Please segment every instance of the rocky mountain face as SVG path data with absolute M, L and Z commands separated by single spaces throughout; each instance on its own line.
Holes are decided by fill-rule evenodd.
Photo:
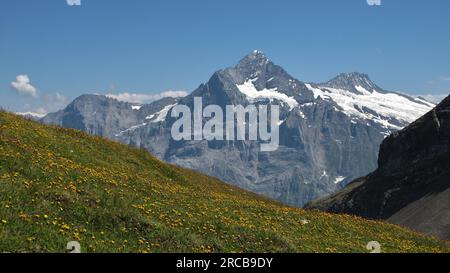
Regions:
M 307 207 L 335 212 L 354 214 L 369 218 L 384 219 L 443 239 L 450 240 L 450 97 L 447 97 L 444 101 L 431 111 L 404 129 L 392 134 L 382 142 L 380 151 L 377 170 L 365 177 L 357 179 L 341 191 L 327 198 L 310 203 Z
M 99 95 L 83 95 L 77 98 L 64 109 L 55 113 L 50 113 L 41 119 L 42 123 L 52 124 L 64 127 L 76 129 L 90 133 L 90 134 L 102 136 L 113 139 L 121 132 L 136 126 L 139 122 L 143 122 L 148 115 L 160 111 L 169 104 L 174 104 L 180 99 L 176 98 L 165 98 L 151 104 L 145 105 L 139 105 L 118 101 L 115 99 Z
M 117 101 L 101 96 L 82 96 L 60 112 L 46 116 L 43 122 L 82 130 L 146 149 L 163 160 L 217 177 L 224 181 L 295 206 L 302 206 L 307 202 L 332 193 L 340 189 L 352 180 L 376 169 L 379 145 L 388 134 L 405 126 L 431 109 L 434 105 L 423 100 L 411 98 L 397 93 L 384 91 L 373 83 L 367 75 L 357 73 L 343 74 L 324 84 L 304 83 L 294 78 L 282 68 L 271 61 L 261 51 L 254 51 L 241 60 L 236 66 L 218 71 L 206 83 L 201 85 L 189 95 L 178 99 L 168 98 L 138 108 L 131 104 Z M 260 141 L 175 141 L 170 134 L 175 119 L 171 117 L 171 109 L 176 104 L 187 105 L 193 113 L 194 97 L 202 97 L 204 107 L 210 104 L 220 105 L 224 110 L 226 105 L 275 104 L 280 105 L 280 147 L 272 152 L 261 152 Z

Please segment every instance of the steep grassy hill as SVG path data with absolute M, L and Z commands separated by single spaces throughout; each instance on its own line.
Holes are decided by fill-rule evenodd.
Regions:
M 0 251 L 23 252 L 64 252 L 68 241 L 75 240 L 80 241 L 83 252 L 367 252 L 366 246 L 369 241 L 380 241 L 384 252 L 450 252 L 449 246 L 444 243 L 392 225 L 354 217 L 307 211 L 283 206 L 277 203 L 225 184 L 213 178 L 163 163 L 146 152 L 96 137 L 90 136 L 78 131 L 46 126 L 0 111 Z

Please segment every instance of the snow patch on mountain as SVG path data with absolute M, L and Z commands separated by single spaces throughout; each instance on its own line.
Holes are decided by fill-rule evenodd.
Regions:
M 173 104 L 165 106 L 161 111 L 160 111 L 145 118 L 148 120 L 151 120 L 152 124 L 153 123 L 163 122 L 165 120 L 168 113 L 173 107 L 177 105 L 178 104 Z M 154 120 L 153 118 L 156 116 L 156 117 Z
M 433 103 L 427 100 L 420 97 L 415 98 L 414 100 L 427 105 L 434 108 L 436 105 Z M 439 103 L 439 102 L 440 101 L 436 102 Z
M 334 184 L 338 184 L 345 180 L 347 178 L 343 176 L 339 176 L 335 178 Z
M 120 132 L 121 133 L 114 135 L 117 137 L 118 137 L 126 133 L 134 131 L 139 128 L 143 127 L 147 125 L 147 123 L 141 123 L 143 124 L 136 125 L 129 128 Z
M 382 93 L 375 90 L 370 91 L 360 86 L 354 86 L 358 93 L 340 89 L 325 87 L 314 87 L 310 84 L 305 84 L 307 88 L 311 91 L 316 99 L 321 98 L 325 100 L 332 100 L 342 108 L 342 112 L 349 116 L 370 120 L 382 125 L 384 128 L 397 130 L 403 128 L 397 124 L 391 123 L 395 120 L 405 123 L 410 123 L 417 119 L 434 107 L 432 103 L 411 99 L 406 96 L 395 93 Z
M 297 106 L 298 106 L 298 102 L 292 97 L 290 97 L 285 94 L 278 92 L 278 88 L 258 90 L 253 83 L 258 80 L 256 78 L 245 81 L 242 85 L 236 85 L 239 91 L 245 95 L 246 95 L 249 102 L 254 102 L 263 99 L 268 99 L 272 102 L 273 100 L 277 100 L 283 102 L 289 106 L 291 110 Z
M 298 108 L 298 112 L 299 116 L 303 119 L 306 119 L 306 115 L 299 109 Z
M 321 98 L 324 99 L 330 99 L 330 96 L 326 95 L 324 91 L 318 88 L 313 87 L 311 84 L 306 84 L 305 82 L 305 86 L 312 92 L 315 99 Z
M 161 111 L 148 116 L 144 119 L 151 123 L 155 123 L 162 122 L 165 120 L 168 113 L 176 104 L 166 105 Z M 149 123 L 146 122 L 139 124 L 131 127 L 125 130 L 124 130 L 114 136 L 118 137 L 126 133 L 132 132 L 140 128 L 149 125 L 147 124 Z M 140 106 L 139 109 L 132 109 L 135 110 L 140 110 Z

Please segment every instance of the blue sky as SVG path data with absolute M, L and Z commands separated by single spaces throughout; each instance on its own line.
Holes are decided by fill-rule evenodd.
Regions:
M 275 1 L 251 0 L 81 0 L 81 6 L 69 6 L 65 0 L 2 0 L 0 8 L 0 106 L 13 111 L 53 111 L 79 95 L 86 93 L 134 93 L 151 95 L 170 90 L 192 91 L 201 83 L 207 81 L 214 71 L 234 64 L 253 49 L 259 49 L 297 78 L 304 81 L 323 82 L 342 72 L 358 71 L 368 73 L 375 82 L 386 89 L 417 94 L 450 94 L 450 0 L 381 0 L 381 6 L 369 6 L 366 0 L 279 0 Z M 16 79 L 17 75 L 27 75 L 28 79 L 23 77 Z M 16 88 L 11 85 L 16 80 Z

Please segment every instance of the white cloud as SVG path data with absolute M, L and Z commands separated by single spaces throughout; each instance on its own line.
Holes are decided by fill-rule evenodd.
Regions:
M 49 113 L 58 111 L 66 107 L 69 102 L 69 99 L 60 93 L 56 92 L 57 93 L 47 94 L 36 99 L 31 102 L 31 104 L 28 103 L 23 105 L 20 109 L 21 110 L 15 113 L 23 115 L 29 115 L 37 117 L 42 117 Z
M 188 95 L 188 93 L 184 91 L 167 91 L 157 94 L 144 94 L 128 93 L 128 92 L 116 94 L 107 93 L 106 96 L 112 98 L 122 101 L 133 103 L 141 103 L 139 104 L 147 103 L 161 99 L 167 97 L 183 97 Z
M 11 83 L 12 86 L 18 93 L 31 96 L 36 98 L 38 96 L 37 89 L 32 85 L 31 85 L 29 77 L 26 75 L 18 75 L 17 77 L 16 75 L 16 80 L 12 82 Z
M 42 107 L 38 107 L 40 108 L 37 108 L 35 112 L 38 114 L 42 115 L 46 115 L 48 112 Z
M 66 0 L 67 4 L 70 6 L 80 6 L 81 4 L 81 0 Z
M 367 0 L 367 4 L 371 6 L 381 6 L 381 0 Z
M 63 95 L 60 93 L 56 92 L 56 93 L 48 95 L 45 96 L 45 108 L 49 111 L 56 111 L 66 107 L 69 102 L 68 98 Z
M 439 103 L 445 98 L 450 95 L 450 94 L 426 94 L 424 95 L 419 95 L 416 97 L 421 97 L 427 100 L 428 101 L 435 103 Z
M 63 102 L 67 100 L 67 98 L 63 95 L 59 93 L 55 93 L 55 100 L 59 102 Z

